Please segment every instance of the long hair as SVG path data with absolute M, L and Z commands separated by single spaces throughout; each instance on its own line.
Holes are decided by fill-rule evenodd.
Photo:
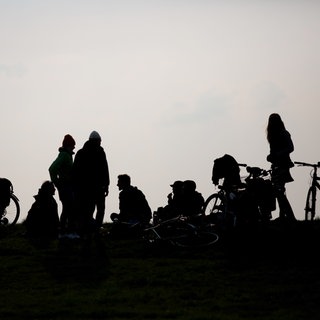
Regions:
M 267 139 L 269 143 L 271 143 L 276 139 L 277 139 L 279 133 L 285 130 L 286 130 L 285 126 L 279 114 L 275 113 L 273 113 L 269 116 L 267 128 L 266 130 L 267 134 Z

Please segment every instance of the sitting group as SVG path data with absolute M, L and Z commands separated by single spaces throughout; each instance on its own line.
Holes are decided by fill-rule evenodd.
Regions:
M 154 223 L 160 221 L 167 220 L 182 215 L 188 217 L 194 216 L 200 213 L 204 202 L 204 198 L 196 189 L 196 183 L 190 179 L 185 181 L 176 181 L 171 185 L 172 191 L 167 197 L 168 199 L 167 204 L 163 207 L 158 208 L 153 217 Z M 149 224 L 152 217 L 151 210 L 143 193 L 137 187 L 131 186 L 130 176 L 126 175 L 118 175 L 118 186 L 120 191 L 119 198 L 119 206 L 120 212 L 111 214 L 111 220 L 115 222 L 122 222 L 130 224 L 139 223 L 145 225 Z
M 151 218 L 153 218 L 153 224 L 154 224 L 177 217 L 181 215 L 187 217 L 196 217 L 201 212 L 204 202 L 204 198 L 196 189 L 196 184 L 193 180 L 180 181 L 176 181 L 171 185 L 172 191 L 167 197 L 168 199 L 167 204 L 163 207 L 159 207 L 152 217 L 152 212 L 144 195 L 143 192 L 136 187 L 131 185 L 131 180 L 129 176 L 125 174 L 118 176 L 118 187 L 120 191 L 119 198 L 119 213 L 112 213 L 111 216 L 113 223 L 111 235 L 115 237 L 131 237 L 131 236 L 135 237 L 142 230 L 150 224 Z
M 166 206 L 158 208 L 158 209 L 154 214 L 154 223 L 160 222 L 166 220 L 174 218 L 181 215 L 187 217 L 192 218 L 192 217 L 196 218 L 202 211 L 204 203 L 204 199 L 201 193 L 196 190 L 196 183 L 192 180 L 181 181 L 177 180 L 171 185 L 172 191 L 168 196 L 168 202 Z

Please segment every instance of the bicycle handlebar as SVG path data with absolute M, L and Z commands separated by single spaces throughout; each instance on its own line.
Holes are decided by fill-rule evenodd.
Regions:
M 320 167 L 320 162 L 319 162 L 316 164 L 312 164 L 303 162 L 295 161 L 294 164 L 297 164 L 299 166 L 303 166 L 316 167 Z

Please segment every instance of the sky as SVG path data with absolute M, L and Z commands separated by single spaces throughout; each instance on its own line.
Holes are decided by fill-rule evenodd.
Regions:
M 270 164 L 265 160 L 269 150 L 265 132 L 268 116 L 274 112 L 279 113 L 292 137 L 296 149 L 291 155 L 293 161 L 320 162 L 320 128 L 318 124 L 320 92 L 319 88 L 320 60 L 320 2 L 316 0 L 128 0 L 46 0 L 0 0 L 0 144 L 1 148 L 0 175 L 11 180 L 21 205 L 21 222 L 25 219 L 40 185 L 49 178 L 48 168 L 57 155 L 65 134 L 71 134 L 76 141 L 76 151 L 81 148 L 94 129 L 102 136 L 102 144 L 107 156 L 111 178 L 110 192 L 106 200 L 106 221 L 112 212 L 118 212 L 117 175 L 125 173 L 130 174 L 133 184 L 143 191 L 153 211 L 167 203 L 167 196 L 174 181 L 191 179 L 196 182 L 198 191 L 206 198 L 215 191 L 211 178 L 213 160 L 227 153 L 235 157 L 238 162 L 270 169 Z M 287 194 L 298 219 L 304 219 L 304 203 L 310 180 L 310 168 L 294 167 L 291 171 L 295 181 L 287 185 Z

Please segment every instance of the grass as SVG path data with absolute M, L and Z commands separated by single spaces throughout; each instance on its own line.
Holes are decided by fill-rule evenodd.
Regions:
M 0 319 L 182 319 L 187 320 L 226 319 L 282 319 L 318 319 L 320 310 L 320 263 L 317 258 L 320 235 L 320 222 L 316 221 L 311 224 L 300 222 L 295 226 L 286 226 L 274 225 L 256 230 L 241 230 L 222 237 L 214 246 L 200 250 L 179 250 L 175 248 L 153 248 L 138 240 L 112 240 L 104 236 L 92 243 L 70 242 L 32 243 L 23 236 L 24 230 L 23 224 L 0 230 L 0 288 L 1 292 L 0 307 Z

